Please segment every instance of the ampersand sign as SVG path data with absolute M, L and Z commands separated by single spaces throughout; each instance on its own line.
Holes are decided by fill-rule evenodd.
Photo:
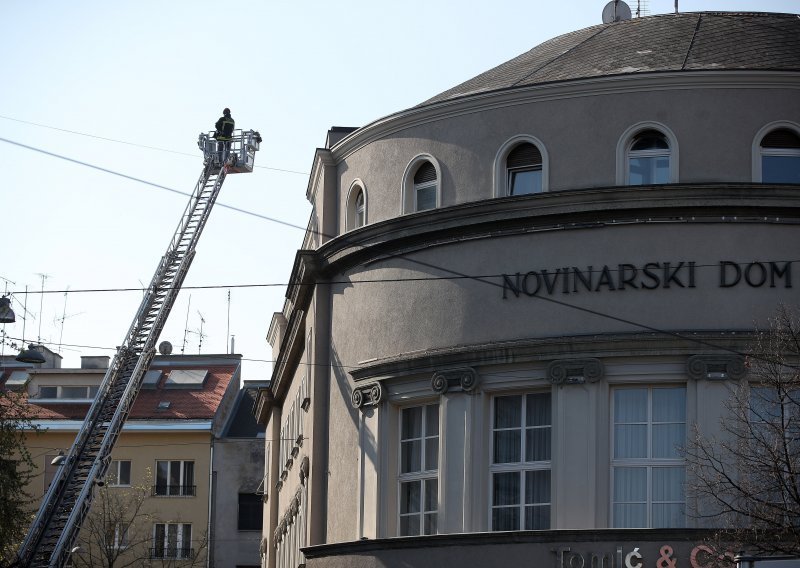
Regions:
M 674 552 L 672 546 L 666 545 L 660 548 L 660 552 L 661 556 L 656 563 L 657 568 L 676 568 L 677 561 L 671 558 Z

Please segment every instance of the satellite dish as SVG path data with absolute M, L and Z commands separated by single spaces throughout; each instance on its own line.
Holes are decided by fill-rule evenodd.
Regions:
M 170 355 L 172 352 L 173 348 L 172 344 L 168 341 L 162 341 L 159 345 L 159 353 L 162 355 Z
M 629 6 L 622 0 L 611 0 L 605 6 L 602 13 L 602 20 L 605 24 L 622 21 L 630 20 L 632 16 Z

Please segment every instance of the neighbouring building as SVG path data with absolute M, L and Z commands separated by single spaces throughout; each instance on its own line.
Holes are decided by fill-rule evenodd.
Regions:
M 157 355 L 144 375 L 142 388 L 114 448 L 105 485 L 96 488 L 92 508 L 82 528 L 72 563 L 76 566 L 97 566 L 106 546 L 122 553 L 120 562 L 130 562 L 134 557 L 141 566 L 253 566 L 259 563 L 260 530 L 254 533 L 252 517 L 262 511 L 244 496 L 255 495 L 263 478 L 264 450 L 263 427 L 258 427 L 252 415 L 253 386 L 241 389 L 241 355 Z M 4 387 L 27 393 L 29 406 L 40 432 L 28 434 L 28 447 L 39 470 L 28 488 L 36 502 L 40 501 L 58 466 L 58 456 L 67 453 L 98 390 L 109 363 L 109 357 L 82 357 L 81 369 L 60 368 L 60 358 L 49 357 L 43 365 L 27 366 L 4 360 L 0 379 Z M 51 352 L 43 346 L 36 347 L 46 355 Z
M 270 568 L 553 566 L 557 568 L 707 566 L 715 554 L 702 542 L 709 529 L 690 512 L 700 505 L 687 498 L 684 447 L 694 425 L 714 436 L 730 386 L 745 376 L 743 352 L 780 303 L 800 303 L 800 19 L 796 14 L 703 12 L 661 15 L 599 25 L 560 36 L 420 104 L 357 128 L 333 128 L 315 157 L 306 195 L 313 207 L 308 231 L 296 256 L 283 310 L 274 315 L 268 336 L 277 358 L 269 387 L 260 391 L 255 410 L 268 439 L 262 566 Z

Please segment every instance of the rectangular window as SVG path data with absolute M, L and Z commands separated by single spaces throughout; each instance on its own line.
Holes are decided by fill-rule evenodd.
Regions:
M 616 528 L 665 528 L 685 526 L 685 466 L 682 450 L 686 443 L 686 387 L 667 387 L 659 388 L 643 387 L 639 388 L 621 388 L 613 391 L 613 436 L 612 475 L 613 481 L 612 526 Z
M 194 483 L 194 461 L 156 461 L 156 484 L 154 490 L 154 495 L 163 496 L 194 496 L 196 491 Z
M 438 492 L 439 420 L 439 406 L 434 404 L 423 406 L 404 408 L 401 412 L 400 439 L 399 504 L 399 533 L 402 536 L 437 534 Z
M 520 530 L 541 530 L 550 528 L 551 406 L 551 393 L 537 393 L 533 394 L 495 397 L 493 401 L 493 414 L 491 480 L 491 509 L 490 513 L 491 531 Z
M 129 546 L 128 530 L 119 523 L 112 523 L 107 526 L 105 538 L 105 547 L 112 549 L 123 549 Z
M 244 494 L 240 493 L 238 496 L 238 530 L 243 531 L 249 531 L 254 530 L 261 531 L 263 524 L 263 502 L 261 496 L 256 494 Z
M 154 527 L 153 547 L 151 550 L 151 558 L 166 559 L 186 559 L 193 558 L 193 551 L 191 543 L 192 535 L 192 524 L 166 523 L 156 523 Z
M 131 460 L 113 460 L 110 465 L 107 475 L 107 481 L 110 486 L 130 486 L 131 474 Z

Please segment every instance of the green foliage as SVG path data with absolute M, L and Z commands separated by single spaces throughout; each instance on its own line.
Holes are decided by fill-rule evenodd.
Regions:
M 0 389 L 0 565 L 7 565 L 14 559 L 18 548 L 31 520 L 31 496 L 27 491 L 27 485 L 34 474 L 35 468 L 32 457 L 25 444 L 25 431 L 31 432 L 37 430 L 31 422 L 29 410 L 25 396 L 11 391 Z

